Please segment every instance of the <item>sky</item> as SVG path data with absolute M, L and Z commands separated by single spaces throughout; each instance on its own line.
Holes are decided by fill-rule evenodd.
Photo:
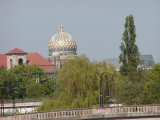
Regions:
M 13 49 L 18 48 L 25 51 L 29 53 L 33 52 L 37 52 L 46 58 L 48 55 L 48 44 L 54 34 L 60 32 L 60 25 L 63 24 L 64 28 L 64 32 L 68 33 L 76 40 L 77 46 L 77 54 L 79 55 L 84 54 L 88 57 L 90 61 L 100 61 L 106 59 L 114 58 L 118 58 L 121 52 L 119 47 L 122 41 L 122 37 L 124 29 L 125 19 L 128 16 L 132 14 L 134 18 L 134 22 L 136 27 L 136 44 L 139 48 L 139 52 L 144 55 L 153 55 L 155 62 L 160 62 L 160 0 L 0 0 L 0 54 L 4 54 Z

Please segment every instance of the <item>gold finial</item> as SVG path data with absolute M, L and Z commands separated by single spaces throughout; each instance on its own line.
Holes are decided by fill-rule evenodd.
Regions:
M 61 23 L 61 25 L 60 28 L 61 26 L 60 32 L 64 32 L 63 29 L 63 25 Z

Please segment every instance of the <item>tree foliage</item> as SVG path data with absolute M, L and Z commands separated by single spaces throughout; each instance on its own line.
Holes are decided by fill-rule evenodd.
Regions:
M 86 108 L 96 106 L 99 104 L 99 91 L 100 85 L 99 87 L 100 79 L 96 80 L 95 79 L 94 73 L 97 72 L 101 73 L 104 72 L 112 72 L 108 69 L 116 71 L 114 70 L 116 69 L 112 66 L 114 68 L 109 68 L 106 64 L 105 62 L 100 63 L 96 64 L 91 64 L 86 56 L 82 55 L 82 56 L 72 59 L 65 63 L 63 68 L 62 69 L 58 71 L 57 82 L 58 80 L 58 96 L 57 98 L 49 99 L 45 100 L 39 108 L 39 110 L 43 111 L 47 110 L 60 109 L 79 108 Z M 103 84 L 104 90 L 104 99 L 105 97 L 105 84 Z
M 3 98 L 6 99 L 22 99 L 28 97 L 33 97 L 31 98 L 48 96 L 51 92 L 53 92 L 53 88 L 54 88 L 53 84 L 49 88 L 48 84 L 53 83 L 48 79 L 47 81 L 47 76 L 45 72 L 37 66 L 36 65 L 30 66 L 23 65 L 19 65 L 17 66 L 13 66 L 15 67 L 9 70 L 5 70 L 2 66 L 0 69 L 0 80 L 1 86 L 0 84 L 1 90 L 2 93 L 3 91 Z M 37 81 L 39 83 L 36 83 L 36 79 L 38 78 L 39 81 Z M 45 84 L 44 82 L 45 79 Z M 52 90 L 50 90 L 51 88 Z
M 144 86 L 147 78 L 146 75 L 146 71 L 141 69 L 136 70 L 138 71 L 133 71 L 128 74 L 130 75 L 125 76 L 121 76 L 123 75 L 119 74 L 118 81 L 116 81 L 116 93 L 115 97 L 116 99 L 116 103 L 121 103 L 126 105 L 141 104 L 142 102 L 142 93 L 144 90 Z
M 0 97 L 2 97 L 6 98 L 7 90 L 6 92 L 6 87 L 4 86 L 7 86 L 6 78 L 7 74 L 7 72 L 3 66 L 1 67 L 0 68 L 0 94 L 1 96 Z
M 126 17 L 126 21 L 124 26 L 125 28 L 122 39 L 124 41 L 121 43 L 120 50 L 121 48 L 121 53 L 119 57 L 119 60 L 122 64 L 120 68 L 119 81 L 116 81 L 116 101 L 117 103 L 121 103 L 129 105 L 136 104 L 140 104 L 141 102 L 141 97 L 146 79 L 146 71 L 142 69 L 138 69 L 137 67 L 139 63 L 139 57 L 140 53 L 139 53 L 137 45 L 135 44 L 136 40 L 136 35 L 135 31 L 136 31 L 134 23 L 134 19 L 132 15 L 130 15 Z
M 39 78 L 40 82 L 43 82 L 43 80 L 46 76 L 47 75 L 43 72 L 44 71 L 35 65 L 31 66 L 19 65 L 20 66 L 16 66 L 8 71 L 9 72 L 8 75 L 8 79 L 10 76 L 9 82 L 10 80 L 9 86 L 10 84 L 9 88 L 11 89 L 9 89 L 11 94 L 15 94 L 15 98 L 19 99 L 19 98 L 23 99 L 21 98 L 27 97 L 26 91 L 26 87 L 27 89 L 31 84 L 35 83 L 37 78 Z M 12 93 L 13 92 L 15 93 Z
M 147 73 L 148 79 L 148 80 L 145 85 L 145 87 L 143 93 L 142 100 L 144 101 L 141 103 L 146 104 L 160 104 L 160 64 L 155 64 L 151 70 Z
M 43 84 L 34 82 L 33 83 L 29 85 L 26 89 L 26 93 L 27 97 L 32 98 L 40 98 L 44 97 L 45 94 Z
M 120 48 L 121 52 L 121 53 L 119 57 L 120 61 L 122 64 L 121 68 L 120 66 L 120 71 L 123 76 L 128 74 L 129 71 L 137 68 L 137 66 L 139 63 L 139 54 L 137 45 L 135 44 L 136 40 L 136 35 L 135 31 L 136 31 L 134 23 L 134 19 L 132 15 L 130 15 L 126 17 L 126 21 L 124 26 L 125 28 L 122 39 L 124 41 L 121 44 Z

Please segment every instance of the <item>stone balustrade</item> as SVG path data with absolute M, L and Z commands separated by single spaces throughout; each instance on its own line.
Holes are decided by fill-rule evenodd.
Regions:
M 67 119 L 79 119 L 96 118 L 111 118 L 118 117 L 141 116 L 147 116 L 156 115 L 160 115 L 160 105 L 139 105 L 135 106 L 126 106 L 116 107 L 98 108 L 94 108 L 80 109 L 62 110 L 55 111 L 43 112 L 34 113 L 30 114 L 26 114 L 14 115 L 10 116 L 0 117 L 1 120 L 43 120 L 58 119 L 62 119 L 60 120 Z

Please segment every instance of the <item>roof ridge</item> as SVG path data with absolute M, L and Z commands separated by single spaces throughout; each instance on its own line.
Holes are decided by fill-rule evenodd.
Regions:
M 6 55 L 11 54 L 16 54 L 21 53 L 26 54 L 28 53 L 18 48 L 15 48 L 6 53 Z

